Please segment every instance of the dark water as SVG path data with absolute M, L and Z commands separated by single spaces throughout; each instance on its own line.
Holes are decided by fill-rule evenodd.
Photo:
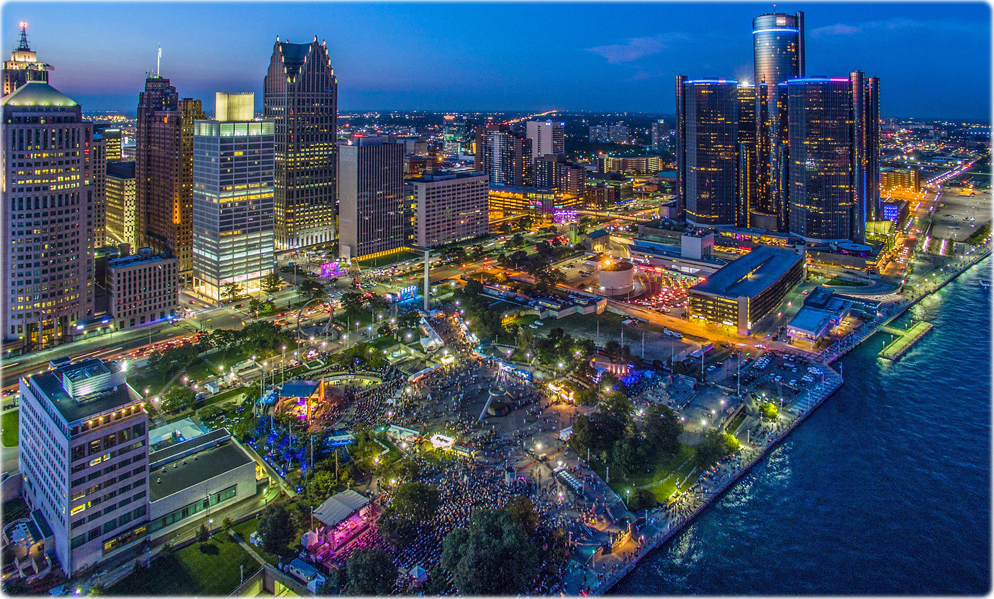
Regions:
M 991 422 L 990 387 L 991 296 L 979 284 L 980 278 L 991 279 L 989 258 L 913 309 L 913 316 L 933 323 L 936 328 L 895 364 L 876 358 L 884 337 L 875 336 L 842 360 L 844 385 L 732 490 L 679 535 L 647 558 L 613 590 L 614 594 L 691 594 L 714 595 L 765 594 L 987 594 L 990 589 Z M 902 327 L 910 319 L 907 314 L 895 324 Z

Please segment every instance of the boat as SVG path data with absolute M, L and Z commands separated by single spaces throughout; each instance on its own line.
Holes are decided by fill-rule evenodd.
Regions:
M 985 289 L 989 289 L 991 286 L 991 281 L 985 279 L 981 279 L 980 282 L 981 286 Z

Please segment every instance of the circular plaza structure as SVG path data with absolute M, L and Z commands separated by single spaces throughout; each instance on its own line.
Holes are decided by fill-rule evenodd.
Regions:
M 601 294 L 611 296 L 622 295 L 630 293 L 634 290 L 634 267 L 631 263 L 620 260 L 610 260 L 602 265 L 599 275 L 599 290 Z

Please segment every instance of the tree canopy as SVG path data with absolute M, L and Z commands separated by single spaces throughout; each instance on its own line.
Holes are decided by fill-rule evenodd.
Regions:
M 390 594 L 397 579 L 398 573 L 397 569 L 389 555 L 381 548 L 368 549 L 364 548 L 358 548 L 352 553 L 347 562 L 348 580 L 346 591 L 349 595 L 372 596 L 385 596 Z
M 539 564 L 539 551 L 532 539 L 525 533 L 522 526 L 508 510 L 504 509 L 474 511 L 467 528 L 456 528 L 444 538 L 441 564 L 452 576 L 454 586 L 462 595 L 515 595 L 525 592 L 536 575 Z
M 295 538 L 297 531 L 290 511 L 284 502 L 269 503 L 262 514 L 258 527 L 258 532 L 263 542 L 263 548 L 267 553 L 276 554 L 284 552 L 288 546 Z

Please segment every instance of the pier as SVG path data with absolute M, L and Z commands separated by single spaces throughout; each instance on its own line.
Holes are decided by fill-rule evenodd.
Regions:
M 884 326 L 880 327 L 880 331 L 895 335 L 898 337 L 885 347 L 878 355 L 883 358 L 891 360 L 897 360 L 920 340 L 926 334 L 933 329 L 933 325 L 927 322 L 921 321 L 916 323 L 908 329 L 898 329 L 888 326 Z

